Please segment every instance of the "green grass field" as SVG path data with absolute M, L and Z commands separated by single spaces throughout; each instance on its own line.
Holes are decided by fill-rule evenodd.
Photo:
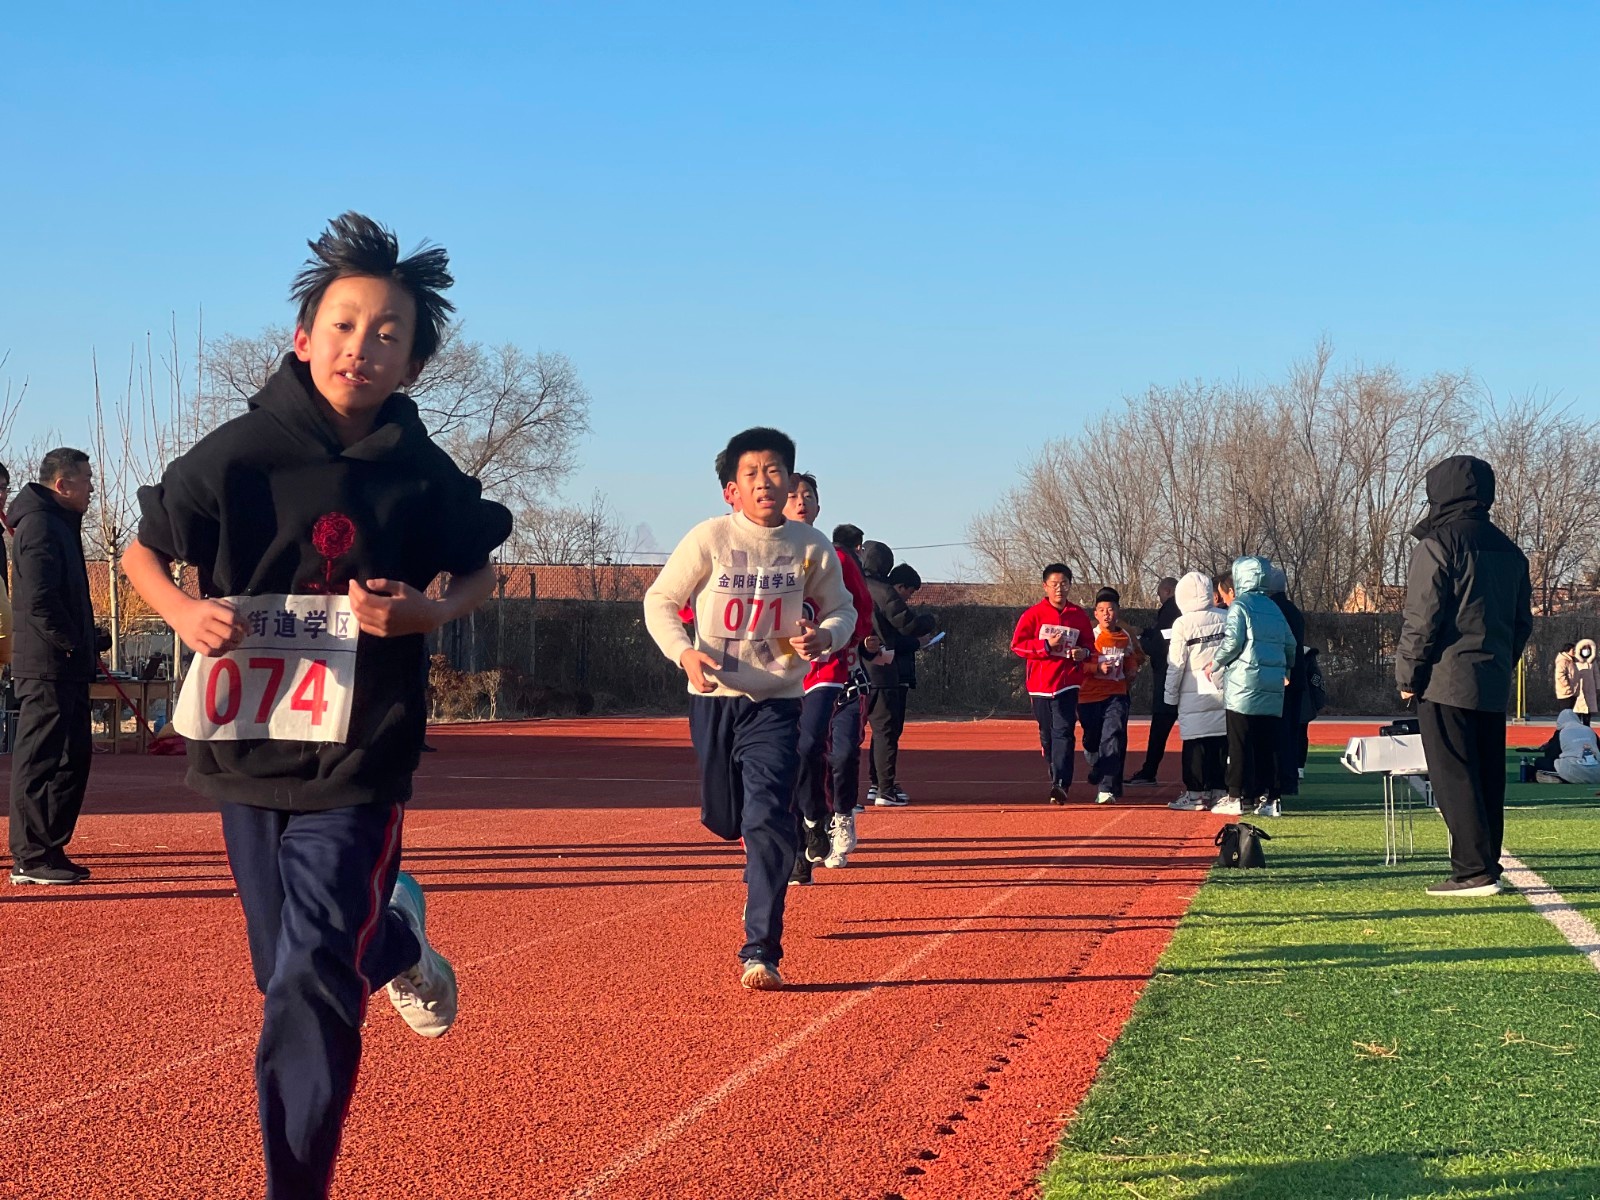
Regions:
M 1416 856 L 1396 867 L 1383 866 L 1380 781 L 1345 773 L 1332 750 L 1314 751 L 1303 793 L 1283 819 L 1255 821 L 1272 833 L 1266 872 L 1215 871 L 1198 895 L 1043 1179 L 1045 1197 L 1335 1197 L 1600 1197 L 1600 974 L 1514 891 L 1479 901 L 1432 900 L 1423 888 L 1446 874 L 1444 826 L 1435 812 L 1418 813 Z M 1506 846 L 1595 921 L 1600 919 L 1600 803 L 1589 789 L 1512 784 Z

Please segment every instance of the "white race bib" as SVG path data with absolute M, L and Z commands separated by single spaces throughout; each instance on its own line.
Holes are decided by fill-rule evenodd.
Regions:
M 762 640 L 797 637 L 800 633 L 800 620 L 803 615 L 805 573 L 801 566 L 792 562 L 755 569 L 744 567 L 734 568 L 716 561 L 709 585 L 711 608 L 709 627 L 702 631 L 704 637 L 723 640 Z
M 1039 636 L 1043 639 L 1048 640 L 1059 635 L 1064 639 L 1061 647 L 1050 652 L 1055 656 L 1066 658 L 1077 645 L 1080 633 L 1077 628 L 1053 624 L 1040 625 Z
M 348 735 L 359 631 L 347 595 L 274 595 L 226 598 L 244 618 L 248 631 L 239 648 L 217 658 L 196 654 L 184 679 L 172 724 L 186 738 L 205 741 L 261 739 L 343 743 Z
M 1124 679 L 1124 664 L 1126 653 L 1122 648 L 1112 648 L 1098 652 L 1098 662 L 1102 664 L 1101 677 L 1109 680 L 1120 681 Z

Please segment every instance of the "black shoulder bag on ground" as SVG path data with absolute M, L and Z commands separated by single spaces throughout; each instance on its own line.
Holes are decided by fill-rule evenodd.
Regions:
M 1240 822 L 1228 824 L 1219 830 L 1214 840 L 1219 849 L 1215 866 L 1231 868 L 1263 868 L 1265 864 L 1262 842 L 1272 838 L 1265 831 L 1249 823 Z

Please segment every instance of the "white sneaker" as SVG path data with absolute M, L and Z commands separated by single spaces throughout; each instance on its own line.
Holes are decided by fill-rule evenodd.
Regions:
M 1176 800 L 1169 803 L 1169 809 L 1181 811 L 1200 811 L 1205 810 L 1207 806 L 1204 797 L 1200 794 L 1185 790 Z
M 854 828 L 853 813 L 835 814 L 830 823 L 830 852 L 824 860 L 824 866 L 831 868 L 839 868 L 847 865 L 848 856 L 854 849 L 857 843 Z
M 1229 796 L 1218 801 L 1213 807 L 1211 811 L 1220 815 L 1242 815 L 1243 809 L 1239 799 Z
M 1275 818 L 1281 816 L 1281 801 L 1262 798 L 1255 808 L 1253 815 L 1261 817 L 1271 817 Z
M 1100 791 L 1096 797 L 1096 803 L 1101 805 L 1112 803 L 1116 800 L 1116 796 L 1108 791 Z
M 458 1001 L 457 981 L 452 967 L 428 942 L 425 936 L 425 902 L 420 887 L 412 877 L 401 871 L 389 904 L 408 924 L 420 943 L 422 952 L 418 963 L 389 982 L 386 989 L 390 1002 L 412 1030 L 425 1037 L 437 1038 L 448 1032 L 456 1020 Z

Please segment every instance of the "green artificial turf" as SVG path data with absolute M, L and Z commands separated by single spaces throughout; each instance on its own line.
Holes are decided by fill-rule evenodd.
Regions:
M 1314 751 L 1303 794 L 1278 821 L 1259 820 L 1272 834 L 1266 871 L 1215 871 L 1200 892 L 1063 1140 L 1060 1156 L 1042 1180 L 1048 1200 L 1072 1197 L 1600 1197 L 1600 974 L 1515 892 L 1476 901 L 1433 900 L 1423 889 L 1445 874 L 1445 834 L 1437 813 L 1419 812 L 1415 856 L 1396 867 L 1383 866 L 1379 781 L 1344 773 L 1333 751 Z M 1512 785 L 1506 845 L 1593 919 L 1600 919 L 1595 863 L 1600 844 L 1600 804 L 1589 789 Z

